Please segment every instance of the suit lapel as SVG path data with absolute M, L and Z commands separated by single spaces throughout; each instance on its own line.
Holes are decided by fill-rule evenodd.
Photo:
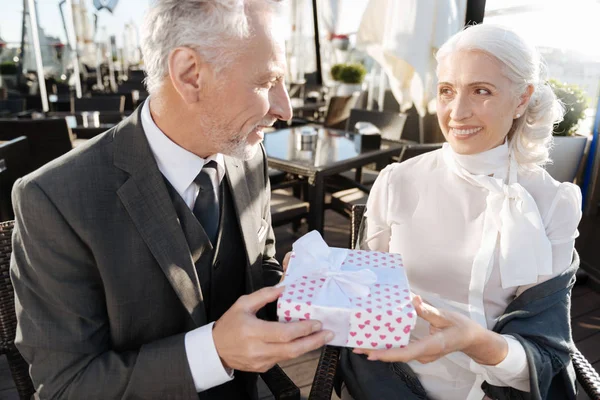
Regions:
M 133 115 L 115 131 L 115 165 L 129 173 L 130 177 L 118 191 L 118 195 L 143 239 L 160 266 L 187 311 L 198 327 L 208 322 L 196 271 L 190 251 L 162 176 L 157 166 L 141 125 L 141 105 Z M 210 251 L 210 244 L 205 242 L 206 251 Z
M 262 214 L 259 208 L 259 199 L 251 197 L 249 188 L 247 182 L 247 175 L 252 171 L 247 171 L 244 163 L 239 160 L 229 156 L 224 156 L 226 170 L 226 174 L 234 202 L 236 212 L 240 226 L 248 260 L 250 280 L 250 285 L 249 292 L 255 291 L 261 287 L 262 262 L 259 262 L 260 250 L 258 247 L 258 240 L 257 235 L 260 224 L 258 219 Z

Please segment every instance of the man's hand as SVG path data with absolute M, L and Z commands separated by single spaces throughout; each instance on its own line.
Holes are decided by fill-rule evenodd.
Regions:
M 282 264 L 282 265 L 284 272 L 285 273 L 287 269 L 289 262 L 291 258 L 292 252 L 288 252 L 284 257 Z
M 284 287 L 266 287 L 249 295 L 241 296 L 228 311 L 214 324 L 213 337 L 216 349 L 225 367 L 242 371 L 265 372 L 279 362 L 297 357 L 305 353 L 321 347 L 333 339 L 333 332 L 321 330 L 321 323 L 315 320 L 311 320 L 288 323 L 270 322 L 258 319 L 255 315 L 258 310 L 268 303 L 275 301 L 284 292 Z
M 356 354 L 367 354 L 369 360 L 377 360 L 389 362 L 405 362 L 416 360 L 422 363 L 428 363 L 436 360 L 452 352 L 460 351 L 468 355 L 476 362 L 486 365 L 495 365 L 503 361 L 507 354 L 508 345 L 502 336 L 486 329 L 462 314 L 438 309 L 423 302 L 420 297 L 416 296 L 413 301 L 417 315 L 430 323 L 430 335 L 410 343 L 406 347 L 383 350 L 354 349 Z
M 291 258 L 292 252 L 288 252 L 284 257 L 283 262 L 282 260 L 283 273 L 281 277 L 280 282 L 283 281 L 289 262 Z

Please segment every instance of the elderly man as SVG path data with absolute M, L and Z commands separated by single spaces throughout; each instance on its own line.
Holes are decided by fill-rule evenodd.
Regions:
M 232 399 L 257 397 L 255 373 L 324 345 L 333 335 L 314 320 L 287 324 L 268 322 L 264 306 L 275 301 L 283 290 L 271 287 L 281 278 L 281 268 L 275 260 L 274 236 L 270 223 L 268 175 L 264 150 L 260 144 L 264 128 L 292 116 L 283 78 L 285 64 L 282 37 L 277 31 L 277 2 L 268 0 L 156 0 L 146 19 L 142 45 L 150 97 L 134 114 L 116 127 L 19 181 L 13 193 L 16 221 L 11 275 L 16 290 L 18 321 L 17 346 L 31 366 L 31 376 L 40 398 L 98 399 Z

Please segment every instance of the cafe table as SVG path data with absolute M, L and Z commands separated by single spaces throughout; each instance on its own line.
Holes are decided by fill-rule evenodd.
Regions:
M 318 126 L 313 126 L 316 134 L 311 142 L 307 142 L 304 134 L 307 126 L 278 130 L 265 134 L 264 141 L 269 166 L 276 169 L 292 174 L 306 177 L 308 182 L 308 199 L 310 206 L 308 221 L 309 229 L 316 229 L 323 234 L 325 203 L 325 184 L 326 178 L 354 168 L 359 169 L 368 164 L 376 162 L 388 162 L 391 158 L 400 154 L 405 144 L 398 142 L 383 142 L 379 148 L 361 152 L 357 145 L 357 134 L 339 130 L 329 129 Z

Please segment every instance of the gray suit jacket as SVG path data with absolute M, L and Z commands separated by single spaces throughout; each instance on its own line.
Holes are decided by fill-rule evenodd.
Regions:
M 211 247 L 205 236 L 197 248 L 190 249 L 179 224 L 174 207 L 141 126 L 140 107 L 133 115 L 114 128 L 17 182 L 13 191 L 16 221 L 11 274 L 16 294 L 16 309 L 18 318 L 17 347 L 31 366 L 30 371 L 39 398 L 82 399 L 198 399 L 184 348 L 185 332 L 208 323 L 200 283 L 205 277 L 198 277 L 193 260 Z M 270 192 L 264 148 L 252 160 L 245 162 L 225 156 L 226 176 L 231 187 L 246 249 L 230 249 L 247 253 L 246 284 L 248 292 L 277 283 L 282 270 L 275 260 L 274 236 L 270 218 Z M 257 235 L 261 228 L 267 232 L 261 239 Z

